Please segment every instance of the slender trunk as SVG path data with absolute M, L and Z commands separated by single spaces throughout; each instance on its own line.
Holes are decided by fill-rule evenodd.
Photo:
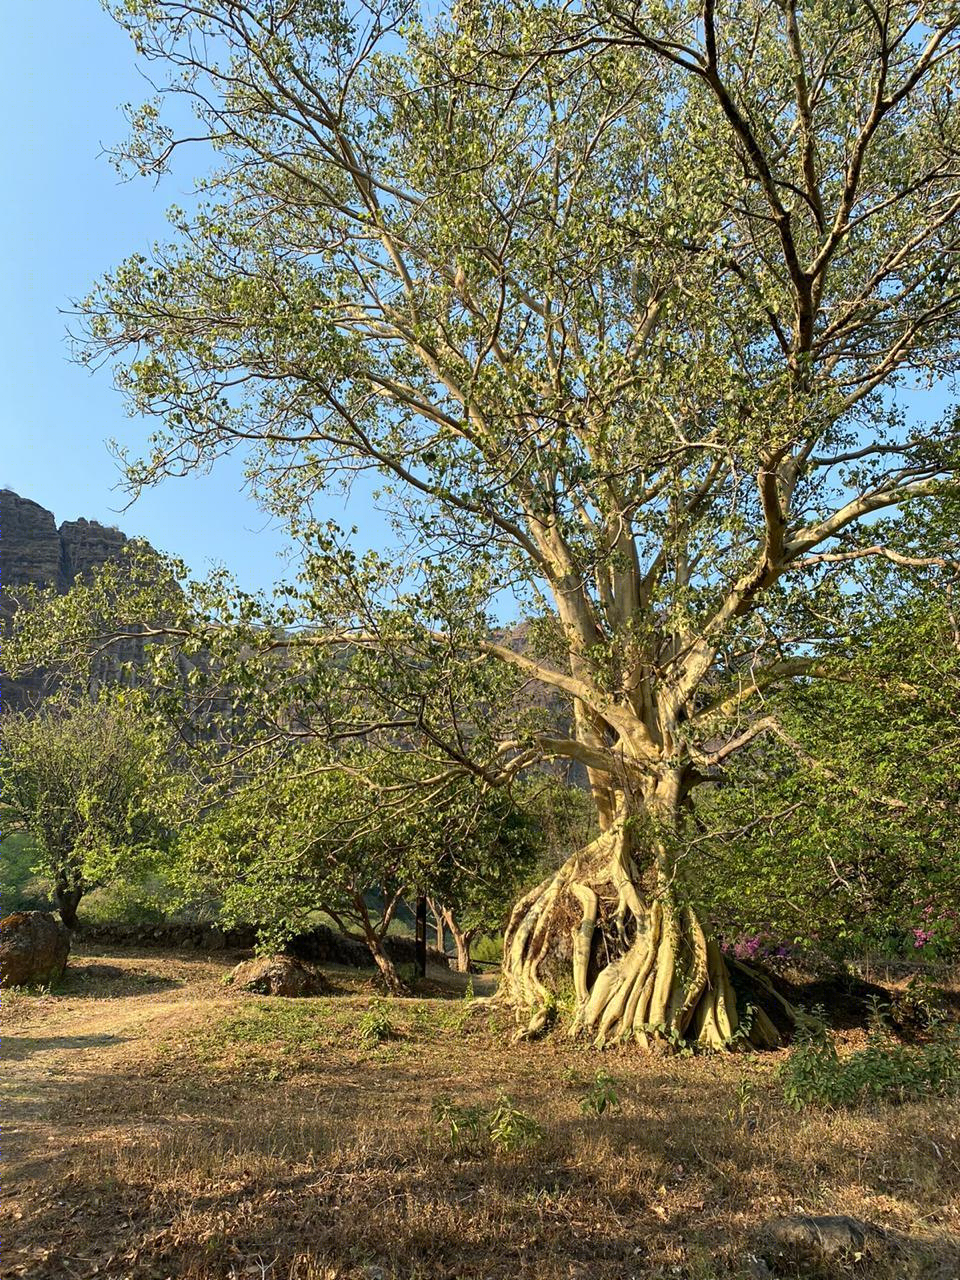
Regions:
M 428 908 L 434 919 L 435 945 L 436 949 L 441 953 L 445 953 L 444 910 L 434 899 L 429 897 L 427 899 Z
M 390 994 L 395 995 L 402 995 L 406 993 L 406 988 L 383 944 L 383 935 L 373 925 L 362 895 L 357 894 L 354 899 L 354 905 L 361 923 L 367 944 L 376 965 Z
M 691 904 L 685 899 L 675 866 L 676 822 L 681 794 L 678 775 L 650 780 L 640 804 L 620 792 L 618 814 L 599 836 L 523 898 L 514 909 L 505 936 L 501 991 L 516 1011 L 521 1035 L 532 1036 L 547 1028 L 566 990 L 573 1007 L 571 1034 L 589 1033 L 599 1048 L 607 1043 L 634 1041 L 645 1047 L 693 1044 L 713 1049 L 739 1046 L 747 1039 L 759 1047 L 778 1044 L 779 1035 L 769 1017 L 757 1006 L 741 1025 L 736 998 L 723 957 Z
M 460 928 L 452 911 L 448 908 L 444 908 L 443 913 L 447 928 L 454 940 L 457 954 L 456 961 L 456 971 L 460 973 L 469 973 L 471 968 L 470 947 L 472 941 L 476 934 L 477 929 L 470 929 L 464 930 Z
M 62 922 L 70 929 L 75 928 L 77 921 L 77 909 L 83 894 L 82 888 L 75 886 L 70 888 L 63 882 L 55 884 L 55 899 Z
M 402 890 L 398 890 L 388 902 L 385 894 L 383 894 L 384 902 L 384 909 L 382 915 L 380 929 L 381 935 L 385 935 L 394 916 L 398 906 L 402 899 Z

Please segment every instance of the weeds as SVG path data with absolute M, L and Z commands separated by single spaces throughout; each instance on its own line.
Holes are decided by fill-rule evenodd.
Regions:
M 947 1019 L 947 1007 L 943 992 L 926 974 L 918 974 L 913 976 L 903 990 L 894 993 L 890 1006 L 890 1017 L 897 1026 L 908 1030 L 929 1031 L 943 1025 Z
M 727 1114 L 731 1123 L 738 1124 L 743 1124 L 755 1101 L 755 1085 L 750 1079 L 742 1078 L 737 1083 L 734 1093 L 734 1105 Z
M 445 1131 L 448 1143 L 456 1154 L 468 1153 L 479 1154 L 488 1145 L 495 1150 L 509 1153 L 538 1142 L 543 1136 L 542 1128 L 535 1119 L 517 1107 L 509 1096 L 501 1092 L 489 1110 L 478 1104 L 466 1106 L 454 1103 L 447 1097 L 435 1098 L 432 1109 L 434 1126 Z
M 606 1071 L 601 1070 L 596 1075 L 594 1080 L 580 1099 L 580 1110 L 585 1115 L 592 1115 L 599 1118 L 608 1108 L 616 1108 L 620 1106 L 620 1101 L 615 1082 Z
M 466 1106 L 454 1103 L 448 1097 L 440 1097 L 433 1100 L 432 1116 L 435 1127 L 444 1130 L 451 1149 L 458 1154 L 468 1151 L 479 1152 L 483 1144 L 485 1113 L 483 1107 L 478 1105 Z
M 543 1130 L 535 1119 L 516 1107 L 508 1096 L 501 1092 L 494 1107 L 487 1115 L 488 1130 L 491 1142 L 495 1148 L 509 1152 L 537 1142 L 543 1138 Z
M 358 1031 L 360 1043 L 365 1046 L 376 1046 L 388 1040 L 395 1039 L 397 1035 L 395 1028 L 390 1020 L 387 1006 L 383 1000 L 376 999 L 358 1021 Z
M 833 1036 L 821 1025 L 808 1028 L 778 1073 L 785 1101 L 797 1111 L 810 1104 L 831 1107 L 849 1107 L 868 1101 L 895 1103 L 921 1099 L 934 1095 L 944 1097 L 960 1092 L 960 1036 L 954 1029 L 921 1046 L 906 1046 L 894 1041 L 878 1019 L 874 1024 L 867 1047 L 844 1058 L 838 1054 Z

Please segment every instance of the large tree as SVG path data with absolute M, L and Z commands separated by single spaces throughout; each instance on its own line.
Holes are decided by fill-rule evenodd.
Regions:
M 116 12 L 166 90 L 137 114 L 125 161 L 150 176 L 163 172 L 186 136 L 211 146 L 218 157 L 195 210 L 173 213 L 174 242 L 128 260 L 86 301 L 88 360 L 114 360 L 133 409 L 161 420 L 151 453 L 127 463 L 135 489 L 243 449 L 261 499 L 310 534 L 310 495 L 372 470 L 414 556 L 402 562 L 405 584 L 443 565 L 450 591 L 509 588 L 550 622 L 541 657 L 473 629 L 475 651 L 572 700 L 569 727 L 505 732 L 483 754 L 460 739 L 454 761 L 501 782 L 536 758 L 562 757 L 586 767 L 600 834 L 516 905 L 507 932 L 502 986 L 530 1033 L 544 1026 L 564 963 L 576 989 L 576 1026 L 598 1037 L 730 1044 L 739 1016 L 724 962 L 687 898 L 677 858 L 690 791 L 773 723 L 762 711 L 765 693 L 786 681 L 839 674 L 821 650 L 836 629 L 848 566 L 864 557 L 923 559 L 926 547 L 893 548 L 876 518 L 942 495 L 960 459 L 953 407 L 941 396 L 898 401 L 895 388 L 929 387 L 955 370 L 958 352 L 958 109 L 953 88 L 960 63 L 960 17 L 953 6 L 865 0 L 689 4 L 676 0 L 626 7 L 470 4 L 425 24 L 411 6 L 346 6 L 311 0 L 127 0 Z M 376 578 L 327 548 L 311 560 L 338 639 L 373 648 L 397 631 L 378 629 Z M 163 113 L 164 95 L 189 99 L 198 119 L 178 133 L 182 112 Z M 767 1019 L 753 1019 L 752 1037 L 773 1038 Z

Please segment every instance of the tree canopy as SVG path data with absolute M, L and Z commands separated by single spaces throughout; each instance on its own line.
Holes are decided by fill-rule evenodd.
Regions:
M 0 721 L 0 769 L 4 830 L 25 833 L 32 841 L 36 870 L 51 882 L 59 911 L 66 925 L 75 926 L 80 899 L 90 890 L 126 877 L 141 876 L 163 856 L 171 841 L 183 779 L 172 767 L 169 744 L 147 729 L 131 695 L 106 694 L 98 701 L 47 700 L 39 714 L 6 713 Z

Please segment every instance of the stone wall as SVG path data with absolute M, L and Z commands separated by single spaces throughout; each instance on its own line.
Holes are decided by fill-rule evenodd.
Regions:
M 97 945 L 128 947 L 185 948 L 211 952 L 222 950 L 251 950 L 256 943 L 256 929 L 250 925 L 224 931 L 215 924 L 188 923 L 136 924 L 115 923 L 91 924 L 80 921 L 75 934 L 78 941 Z M 373 963 L 369 950 L 363 941 L 321 925 L 290 940 L 287 951 L 301 959 L 364 968 L 371 967 Z M 396 964 L 407 964 L 415 961 L 415 944 L 413 938 L 388 936 L 384 945 Z M 428 948 L 429 963 L 448 967 L 448 958 L 436 948 Z

